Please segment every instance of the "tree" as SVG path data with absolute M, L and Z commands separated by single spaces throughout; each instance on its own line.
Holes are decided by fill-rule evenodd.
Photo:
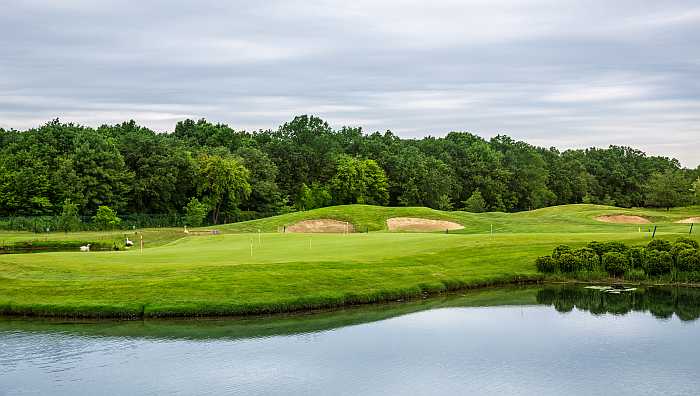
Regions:
M 659 207 L 669 209 L 676 206 L 680 206 L 688 201 L 688 195 L 687 193 L 690 189 L 686 180 L 681 172 L 676 170 L 668 170 L 663 173 L 654 173 L 646 184 L 646 202 L 648 206 Z
M 94 224 L 98 226 L 101 229 L 113 229 L 121 223 L 121 219 L 117 217 L 117 213 L 114 210 L 107 206 L 99 206 L 96 213 L 92 218 Z
M 184 208 L 185 214 L 185 221 L 187 225 L 194 227 L 198 227 L 202 225 L 205 218 L 208 212 L 208 208 L 205 204 L 200 202 L 197 198 L 192 197 L 188 203 Z
M 74 203 L 69 199 L 66 199 L 63 203 L 62 210 L 60 215 L 58 224 L 59 228 L 67 232 L 79 230 L 81 222 L 79 215 L 78 205 Z
M 249 196 L 241 202 L 241 207 L 245 210 L 251 210 L 266 215 L 277 214 L 286 201 L 283 197 L 276 181 L 279 172 L 277 167 L 271 159 L 262 151 L 258 149 L 250 147 L 242 147 L 235 152 L 235 155 L 241 158 L 243 165 L 249 170 L 250 174 L 249 182 L 251 186 L 251 192 Z
M 486 207 L 486 203 L 482 196 L 481 192 L 479 190 L 475 190 L 472 194 L 467 200 L 463 202 L 464 204 L 464 210 L 469 212 L 476 213 L 480 213 L 484 212 Z
M 698 177 L 692 184 L 692 186 L 690 190 L 692 194 L 694 202 L 695 203 L 700 204 L 700 177 Z
M 197 193 L 202 197 L 204 202 L 211 211 L 213 224 L 218 224 L 220 215 L 223 211 L 236 211 L 241 201 L 249 196 L 251 189 L 249 182 L 249 172 L 236 158 L 203 154 L 198 158 Z
M 296 200 L 296 206 L 298 210 L 308 210 L 328 206 L 332 203 L 332 197 L 330 192 L 324 187 L 317 183 L 313 183 L 310 188 L 303 182 Z
M 388 191 L 388 182 L 385 174 L 382 168 L 373 160 L 364 160 L 349 156 L 343 155 L 338 158 L 336 164 L 336 172 L 329 182 L 329 186 L 334 200 L 337 204 L 349 204 L 358 203 L 378 205 L 385 205 L 388 201 L 389 196 Z

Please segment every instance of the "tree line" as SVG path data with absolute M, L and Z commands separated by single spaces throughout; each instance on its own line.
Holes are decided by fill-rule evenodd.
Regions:
M 489 140 L 467 132 L 452 132 L 440 138 L 401 139 L 390 131 L 365 134 L 359 126 L 334 129 L 318 117 L 299 116 L 275 129 L 248 132 L 205 121 L 183 120 L 170 133 L 157 133 L 132 121 L 93 128 L 54 120 L 36 128 L 21 131 L 0 129 L 0 216 L 41 216 L 65 214 L 66 210 L 79 216 L 95 216 L 103 205 L 120 214 L 185 214 L 190 224 L 228 222 L 338 204 L 359 203 L 396 206 L 425 206 L 441 210 L 498 211 L 523 211 L 557 204 L 592 203 L 630 207 L 670 207 L 698 202 L 700 195 L 700 169 L 684 169 L 676 159 L 648 155 L 637 149 L 619 146 L 560 151 L 555 148 L 537 147 L 501 134 Z

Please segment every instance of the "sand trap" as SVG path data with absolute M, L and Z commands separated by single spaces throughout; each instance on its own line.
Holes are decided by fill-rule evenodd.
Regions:
M 464 229 L 464 227 L 457 223 L 449 221 L 418 218 L 402 217 L 397 217 L 395 218 L 391 218 L 387 220 L 387 226 L 390 231 L 416 231 L 420 232 L 431 231 L 438 231 Z
M 700 224 L 700 217 L 692 217 L 690 218 L 689 218 L 677 221 L 676 223 L 687 224 Z
M 643 217 L 630 215 L 606 215 L 604 216 L 599 216 L 595 218 L 598 221 L 609 223 L 628 224 L 650 224 L 651 222 L 647 219 Z
M 329 219 L 318 219 L 316 220 L 305 220 L 286 227 L 286 232 L 305 233 L 335 233 L 354 232 L 354 226 L 350 223 L 347 222 Z

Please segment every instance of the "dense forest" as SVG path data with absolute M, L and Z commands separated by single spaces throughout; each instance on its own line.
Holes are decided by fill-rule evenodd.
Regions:
M 66 213 L 94 217 L 102 206 L 100 216 L 139 214 L 164 214 L 184 216 L 190 224 L 227 222 L 331 205 L 357 203 L 399 206 L 426 206 L 442 210 L 495 211 L 522 211 L 556 204 L 595 203 L 625 207 L 641 206 L 666 207 L 696 203 L 700 194 L 700 169 L 683 169 L 676 159 L 652 156 L 627 146 L 563 151 L 535 146 L 501 135 L 488 140 L 467 132 L 452 132 L 441 138 L 403 139 L 390 132 L 365 134 L 361 128 L 345 127 L 334 129 L 318 117 L 300 116 L 274 130 L 240 131 L 223 124 L 189 120 L 178 122 L 173 133 L 157 133 L 132 121 L 116 125 L 104 125 L 95 129 L 54 120 L 38 128 L 22 131 L 0 129 L 0 216 L 59 216 Z

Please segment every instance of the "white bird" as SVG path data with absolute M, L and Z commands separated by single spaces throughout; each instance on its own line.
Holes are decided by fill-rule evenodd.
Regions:
M 189 232 L 186 225 L 184 227 L 184 232 L 185 234 L 189 234 Z
M 125 246 L 130 247 L 132 247 L 134 245 L 133 241 L 132 241 L 127 237 L 125 242 Z
M 88 245 L 80 246 L 80 251 L 83 252 L 89 252 L 90 250 L 90 248 L 91 244 L 86 244 Z

